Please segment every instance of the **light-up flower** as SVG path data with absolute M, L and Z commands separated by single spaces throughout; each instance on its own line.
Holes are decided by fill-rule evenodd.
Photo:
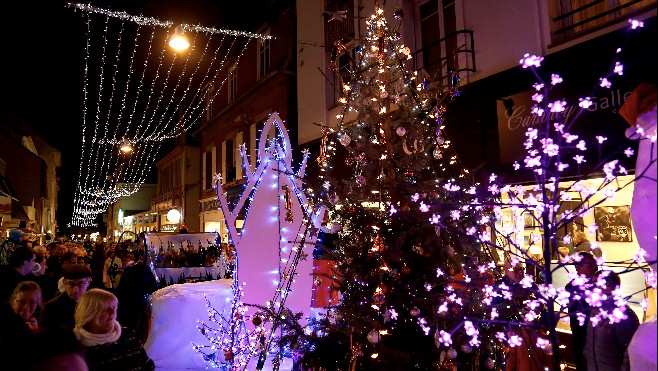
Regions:
M 523 68 L 534 67 L 540 67 L 541 63 L 542 62 L 544 58 L 533 55 L 526 53 L 520 61 L 520 65 L 521 64 Z
M 544 84 L 540 83 L 535 83 L 534 82 L 533 87 L 536 91 L 539 91 L 544 88 Z
M 634 150 L 629 147 L 625 151 L 624 149 L 624 154 L 628 157 L 629 157 L 633 156 L 634 152 Z
M 532 97 L 532 100 L 538 103 L 540 103 L 542 102 L 544 97 L 543 94 L 538 93 L 534 93 Z
M 611 83 L 606 77 L 598 79 L 600 80 L 600 86 L 605 88 L 609 88 L 611 87 Z
M 587 150 L 586 149 L 586 144 L 584 140 L 580 140 L 576 147 L 580 150 L 583 151 Z
M 421 201 L 419 208 L 421 212 L 427 212 L 429 211 L 429 207 Z
M 607 137 L 601 136 L 596 136 L 596 138 L 599 144 L 603 144 L 602 143 L 607 140 Z
M 438 337 L 437 337 L 439 342 L 443 345 L 447 347 L 451 345 L 452 343 L 451 335 L 448 333 L 442 330 L 440 330 L 439 333 Z
M 557 74 L 552 74 L 551 77 L 551 83 L 552 85 L 556 85 L 562 82 L 563 82 L 563 80 L 561 76 Z
M 531 112 L 531 113 L 536 115 L 538 116 L 542 116 L 544 112 L 544 109 L 536 105 L 532 107 Z
M 644 23 L 641 21 L 633 19 L 629 19 L 629 23 L 631 24 L 631 28 L 634 30 L 638 28 L 642 28 L 644 27 Z
M 566 101 L 562 100 L 558 100 L 556 101 L 548 104 L 549 109 L 550 107 L 550 112 L 558 113 L 559 112 L 563 112 L 565 109 L 566 105 Z
M 623 75 L 623 66 L 618 60 L 615 64 L 614 70 L 614 74 L 615 73 L 619 75 Z
M 584 109 L 586 109 L 590 107 L 593 103 L 590 97 L 587 97 L 583 98 L 579 98 L 579 106 Z

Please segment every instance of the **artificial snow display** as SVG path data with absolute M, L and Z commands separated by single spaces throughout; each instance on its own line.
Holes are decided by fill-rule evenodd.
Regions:
M 150 298 L 151 322 L 148 339 L 145 348 L 149 356 L 159 369 L 204 369 L 206 365 L 202 355 L 195 351 L 191 344 L 208 344 L 207 340 L 197 329 L 198 321 L 208 317 L 207 305 L 208 301 L 218 311 L 228 311 L 232 294 L 232 280 L 214 280 L 205 282 L 178 284 L 166 287 L 153 293 Z

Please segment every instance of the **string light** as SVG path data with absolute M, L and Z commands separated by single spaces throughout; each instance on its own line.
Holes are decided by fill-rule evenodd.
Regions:
M 173 22 L 104 9 L 87 4 L 69 3 L 66 6 L 83 15 L 86 29 L 82 124 L 82 141 L 78 183 L 74 197 L 74 211 L 71 224 L 79 226 L 94 226 L 97 215 L 118 199 L 138 191 L 155 163 L 162 141 L 176 137 L 198 122 L 207 108 L 201 96 L 209 94 L 205 87 L 214 82 L 219 86 L 208 98 L 212 103 L 227 80 L 226 68 L 229 60 L 237 64 L 253 39 L 272 39 L 269 35 L 184 24 L 177 26 L 193 38 L 189 53 L 181 58 L 167 48 L 174 26 Z M 133 149 L 130 153 L 119 150 L 126 140 Z M 199 56 L 194 53 L 198 48 L 202 48 Z M 98 98 L 91 99 L 92 94 L 98 94 Z

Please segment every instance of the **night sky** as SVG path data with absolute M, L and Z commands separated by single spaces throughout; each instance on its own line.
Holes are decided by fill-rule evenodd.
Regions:
M 62 162 L 58 211 L 58 224 L 64 228 L 70 221 L 73 203 L 73 192 L 77 183 L 81 142 L 83 71 L 85 50 L 84 45 L 83 20 L 81 13 L 65 7 L 65 2 L 40 0 L 36 1 L 19 1 L 3 7 L 3 33 L 5 37 L 1 59 L 2 67 L 2 79 L 0 83 L 0 104 L 12 110 L 29 123 L 50 145 L 62 151 Z M 164 21 L 169 20 L 179 23 L 189 23 L 250 31 L 254 31 L 268 13 L 262 9 L 278 1 L 245 1 L 231 2 L 212 0 L 127 0 L 115 1 L 85 1 L 99 7 L 157 18 Z M 164 156 L 165 151 L 160 151 L 160 157 Z

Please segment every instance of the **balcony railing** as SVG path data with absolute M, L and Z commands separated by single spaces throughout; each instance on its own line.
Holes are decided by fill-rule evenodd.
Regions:
M 429 73 L 434 81 L 443 81 L 451 76 L 453 71 L 458 73 L 465 72 L 476 72 L 476 66 L 473 30 L 458 30 L 414 52 L 413 57 L 414 70 L 419 70 L 423 69 Z M 456 45 L 450 51 L 448 45 Z
M 560 2 L 559 16 L 552 18 L 552 43 L 555 44 L 570 40 L 605 27 L 656 7 L 656 0 L 630 0 L 622 3 L 622 0 L 593 0 L 583 5 L 584 1 L 570 0 L 564 0 Z

